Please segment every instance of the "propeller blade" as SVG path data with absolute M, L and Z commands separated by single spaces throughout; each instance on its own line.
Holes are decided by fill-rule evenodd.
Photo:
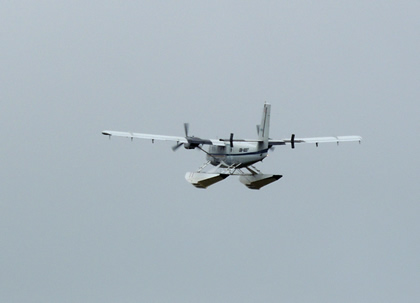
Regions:
M 230 147 L 233 147 L 233 138 L 234 134 L 232 132 L 230 135 Z
M 291 148 L 294 149 L 295 147 L 295 134 L 292 134 L 291 137 Z
M 189 127 L 189 123 L 184 123 L 184 126 L 185 136 L 188 137 Z
M 180 143 L 176 144 L 176 145 L 172 147 L 172 149 L 174 152 L 180 147 L 184 144 L 183 143 Z

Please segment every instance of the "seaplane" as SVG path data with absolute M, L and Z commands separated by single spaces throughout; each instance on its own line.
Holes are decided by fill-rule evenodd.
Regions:
M 278 140 L 272 139 L 269 136 L 271 104 L 265 103 L 263 109 L 261 123 L 257 125 L 257 131 L 258 137 L 255 139 L 237 139 L 232 132 L 229 138 L 225 139 L 205 139 L 189 135 L 189 124 L 184 122 L 184 130 L 185 136 L 170 136 L 105 130 L 101 134 L 111 137 L 122 137 L 134 139 L 147 139 L 153 141 L 172 141 L 176 143 L 171 149 L 175 151 L 182 146 L 188 150 L 197 149 L 206 153 L 206 162 L 194 172 L 186 172 L 185 179 L 190 183 L 198 188 L 204 189 L 230 176 L 239 176 L 240 182 L 250 189 L 258 190 L 267 185 L 280 179 L 283 175 L 275 174 L 264 174 L 253 165 L 261 161 L 267 157 L 269 151 L 273 150 L 275 146 L 279 146 L 290 145 L 293 150 L 296 144 L 305 143 L 315 144 L 318 148 L 319 143 L 336 143 L 337 145 L 342 142 L 361 142 L 362 137 L 358 136 L 310 137 L 312 138 L 296 138 L 294 133 L 290 138 Z

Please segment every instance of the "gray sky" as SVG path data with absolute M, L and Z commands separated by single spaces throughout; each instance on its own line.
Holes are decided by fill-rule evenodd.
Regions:
M 0 13 L 0 126 L 2 130 L 0 150 L 0 302 L 407 302 L 418 302 L 420 295 L 419 183 L 420 49 L 420 3 L 416 1 L 270 1 L 258 2 L 230 1 L 208 2 L 60 1 L 3 1 Z M 282 139 L 294 133 L 298 136 L 362 135 L 364 143 L 313 146 L 279 147 L 258 167 L 265 172 L 283 174 L 284 178 L 258 191 L 250 191 L 233 177 L 202 191 L 185 182 L 184 173 L 195 170 L 205 161 L 202 153 L 182 149 L 173 154 L 170 143 L 108 139 L 99 133 L 105 129 L 175 135 L 183 135 L 183 122 L 190 122 L 192 135 L 204 137 L 254 137 L 264 101 L 272 103 L 271 138 Z

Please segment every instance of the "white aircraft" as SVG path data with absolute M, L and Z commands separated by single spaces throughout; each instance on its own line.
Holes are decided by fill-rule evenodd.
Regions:
M 315 143 L 317 147 L 319 143 L 333 142 L 339 144 L 339 142 L 357 141 L 360 143 L 362 139 L 360 136 L 318 137 L 306 138 L 295 138 L 294 133 L 289 139 L 276 140 L 269 138 L 269 130 L 271 105 L 265 102 L 261 122 L 257 127 L 258 139 L 234 139 L 234 135 L 232 132 L 229 139 L 204 139 L 188 135 L 189 126 L 188 122 L 184 124 L 185 137 L 159 135 L 103 130 L 102 135 L 132 138 L 149 139 L 154 143 L 155 140 L 170 141 L 176 142 L 176 145 L 171 148 L 175 151 L 183 145 L 187 149 L 198 149 L 206 153 L 207 162 L 202 165 L 196 172 L 188 172 L 185 177 L 187 181 L 198 188 L 205 188 L 232 175 L 238 175 L 241 182 L 251 189 L 259 189 L 281 178 L 283 175 L 271 174 L 264 174 L 252 165 L 257 162 L 261 161 L 268 155 L 268 151 L 277 145 L 283 145 L 290 144 L 291 148 L 295 148 L 295 143 Z M 204 144 L 209 146 L 207 151 L 203 149 Z M 213 167 L 207 170 L 210 163 Z

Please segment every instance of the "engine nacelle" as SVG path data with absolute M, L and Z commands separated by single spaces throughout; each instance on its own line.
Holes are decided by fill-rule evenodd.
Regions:
M 184 143 L 184 148 L 187 149 L 194 149 L 198 146 L 197 145 L 189 143 Z

